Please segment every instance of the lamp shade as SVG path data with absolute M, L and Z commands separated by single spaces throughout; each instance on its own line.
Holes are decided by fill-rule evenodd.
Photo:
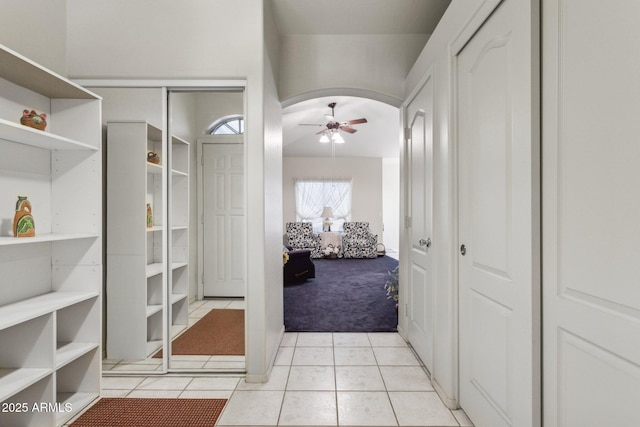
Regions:
M 331 218 L 334 216 L 331 207 L 324 207 L 324 208 L 321 215 L 324 218 Z
M 340 134 L 341 133 L 337 132 L 333 134 L 331 139 L 337 144 L 341 144 L 345 142 L 343 138 Z

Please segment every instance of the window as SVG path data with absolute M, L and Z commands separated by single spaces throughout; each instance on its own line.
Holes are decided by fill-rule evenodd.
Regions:
M 215 121 L 210 127 L 209 133 L 213 135 L 236 135 L 244 133 L 244 121 L 243 116 L 239 115 L 233 115 L 231 116 L 227 116 Z
M 333 223 L 331 227 L 332 231 L 341 231 L 343 222 L 351 220 L 351 204 L 352 184 L 350 179 L 298 179 L 295 183 L 296 221 L 312 222 L 314 231 L 318 232 L 322 231 L 324 218 L 321 217 L 324 207 L 331 207 L 334 215 L 335 216 L 329 220 Z

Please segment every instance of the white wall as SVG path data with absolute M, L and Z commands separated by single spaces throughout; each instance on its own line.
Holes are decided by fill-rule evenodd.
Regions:
M 265 90 L 262 83 L 265 79 L 263 2 L 251 0 L 153 0 L 94 2 L 68 0 L 67 29 L 68 74 L 74 78 L 145 79 L 246 79 L 246 130 L 247 230 L 249 236 L 264 236 L 265 222 L 265 181 L 277 180 L 277 176 L 265 175 L 265 112 Z M 271 341 L 268 349 L 264 334 L 258 332 L 266 327 L 270 329 L 282 328 L 282 311 L 277 307 L 267 306 L 265 295 L 266 283 L 274 283 L 281 279 L 273 268 L 265 270 L 264 260 L 267 246 L 270 254 L 272 244 L 263 241 L 247 246 L 247 259 L 260 261 L 249 264 L 247 274 L 249 312 L 248 316 L 247 366 L 248 376 L 262 379 L 267 373 L 268 361 L 273 359 L 277 348 Z M 278 127 L 278 118 L 268 114 L 268 119 L 277 121 L 272 125 Z M 268 89 L 269 99 L 276 90 Z M 273 227 L 280 227 L 280 220 Z
M 187 92 L 172 92 L 169 96 L 168 108 L 170 109 L 170 113 L 169 131 L 172 136 L 176 136 L 194 145 L 197 137 L 199 134 L 197 129 L 198 97 L 197 93 Z M 189 147 L 192 149 L 192 155 L 194 154 L 193 147 Z
M 67 7 L 66 0 L 32 0 L 27 3 L 13 0 L 0 0 L 0 43 L 36 62 L 64 76 L 67 74 L 66 46 L 66 15 Z
M 387 250 L 393 249 L 399 251 L 400 229 L 400 158 L 382 158 L 382 185 L 383 239 L 381 240 Z
M 262 7 L 253 0 L 185 0 L 178 2 L 171 0 L 111 0 L 107 2 L 89 2 L 81 0 L 68 0 L 68 67 L 70 76 L 86 78 L 114 77 L 135 78 L 171 77 L 188 78 L 235 78 L 252 74 L 261 80 L 262 24 Z
M 213 121 L 229 115 L 244 115 L 244 93 L 241 91 L 235 91 L 233 92 L 218 92 L 213 96 L 204 93 L 197 96 L 197 106 L 195 111 L 197 136 L 202 136 L 209 128 Z
M 382 204 L 382 158 L 350 157 L 348 158 L 335 158 L 333 173 L 333 178 L 352 178 L 352 221 L 362 221 L 369 222 L 371 231 L 379 236 L 379 241 L 383 241 L 382 218 L 383 213 Z M 294 179 L 299 178 L 322 178 L 331 179 L 332 158 L 290 157 L 285 157 L 283 163 L 283 223 L 296 221 L 295 208 L 295 202 Z
M 403 81 L 419 53 L 428 39 L 428 35 L 369 35 L 290 35 L 281 37 L 279 91 L 280 99 L 284 101 L 299 96 L 309 99 L 317 96 L 307 94 L 324 89 L 342 88 L 355 89 L 380 94 L 379 100 L 388 101 L 394 99 L 390 104 L 398 106 L 403 96 Z
M 265 55 L 264 102 L 264 140 L 265 146 L 264 169 L 264 240 L 266 249 L 264 257 L 265 265 L 265 287 L 264 304 L 267 309 L 264 320 L 265 326 L 265 346 L 267 350 L 266 368 L 270 369 L 275 360 L 284 329 L 284 309 L 282 256 L 281 252 L 282 238 L 282 187 L 283 173 L 281 107 L 277 93 L 274 71 L 271 65 L 270 56 Z
M 135 120 L 146 121 L 156 127 L 162 128 L 163 122 L 163 111 L 162 107 L 163 103 L 163 93 L 161 89 L 157 88 L 106 88 L 88 87 L 88 89 L 103 97 L 102 108 L 102 122 L 104 127 L 108 121 L 130 121 Z

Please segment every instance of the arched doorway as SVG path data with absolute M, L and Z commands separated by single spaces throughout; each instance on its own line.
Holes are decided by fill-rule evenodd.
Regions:
M 396 264 L 399 256 L 400 234 L 400 146 L 399 142 L 400 128 L 400 112 L 397 100 L 361 91 L 336 89 L 309 93 L 286 100 L 283 104 L 282 126 L 283 130 L 283 231 L 287 223 L 301 220 L 296 203 L 296 183 L 306 179 L 350 182 L 351 186 L 351 209 L 347 220 L 354 222 L 367 222 L 372 233 L 377 235 L 380 249 L 384 248 L 388 257 L 392 258 Z M 358 132 L 344 134 L 345 144 L 320 143 L 319 134 L 328 120 L 325 116 L 333 113 L 329 105 L 335 103 L 335 120 L 339 122 L 365 117 L 368 122 L 352 126 Z M 387 303 L 384 288 L 388 270 L 393 270 L 393 266 L 383 269 L 383 276 L 379 288 L 383 295 L 382 305 Z M 315 232 L 322 232 L 322 221 L 318 220 Z M 322 278 L 317 276 L 314 282 L 318 283 Z M 285 313 L 287 313 L 287 302 L 285 294 Z M 285 328 L 289 326 L 285 314 Z M 322 126 L 300 126 L 309 124 Z M 332 232 L 342 232 L 340 228 Z

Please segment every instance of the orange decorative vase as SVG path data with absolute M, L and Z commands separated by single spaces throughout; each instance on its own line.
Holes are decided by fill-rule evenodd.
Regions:
M 16 211 L 14 216 L 13 229 L 15 237 L 31 237 L 35 236 L 35 225 L 32 214 L 32 207 L 26 196 L 18 196 L 18 200 L 16 204 Z

